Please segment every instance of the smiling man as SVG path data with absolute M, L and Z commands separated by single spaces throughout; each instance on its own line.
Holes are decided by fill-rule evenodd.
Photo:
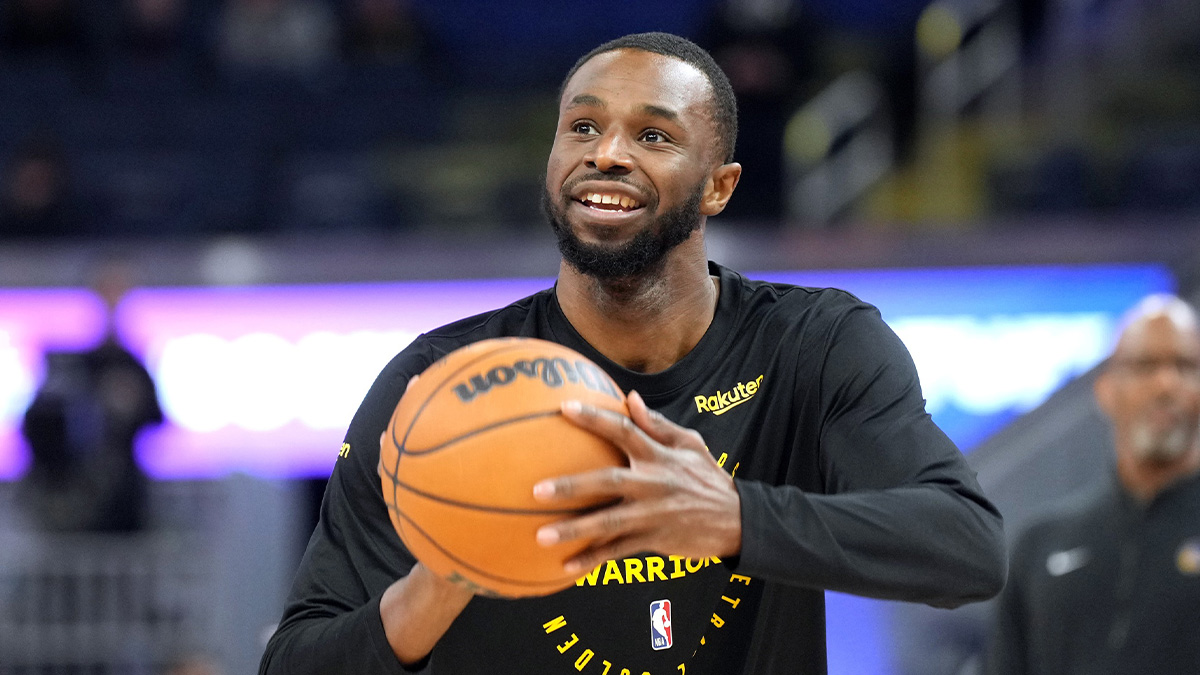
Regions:
M 913 362 L 875 308 L 842 291 L 755 282 L 706 258 L 705 220 L 722 212 L 742 174 L 734 159 L 737 108 L 728 81 L 705 50 L 678 36 L 650 32 L 619 38 L 582 57 L 564 80 L 553 146 L 547 166 L 543 205 L 563 255 L 556 286 L 491 312 L 425 333 L 386 366 L 354 416 L 281 623 L 262 658 L 262 674 L 372 673 L 619 675 L 825 673 L 824 589 L 952 606 L 993 596 L 1004 583 L 1005 563 L 1001 517 L 983 495 L 958 450 L 926 414 Z M 548 596 L 513 600 L 485 597 L 432 574 L 405 549 L 390 524 L 376 471 L 380 436 L 408 383 L 438 358 L 468 343 L 499 336 L 530 336 L 566 344 L 601 365 L 628 394 L 630 418 L 567 403 L 562 414 L 574 423 L 614 442 L 629 458 L 628 469 L 553 478 L 534 486 L 534 497 L 548 503 L 583 495 L 613 506 L 544 527 L 536 535 L 543 546 L 577 538 L 598 542 L 564 565 L 578 580 L 574 587 Z
M 1014 547 L 1012 577 L 1003 593 L 989 655 L 988 672 L 994 675 L 1095 675 L 1137 673 L 1200 673 L 1200 406 L 1200 323 L 1193 308 L 1174 296 L 1152 296 L 1135 307 L 1112 355 L 1095 382 L 1097 404 L 1113 424 L 1115 451 L 1115 479 L 1030 525 Z
M 732 91 L 708 84 L 710 79 L 724 77 L 717 71 L 704 72 L 691 64 L 651 52 L 627 53 L 605 50 L 585 59 L 567 76 L 562 93 L 559 125 L 549 163 L 543 204 L 569 271 L 608 281 L 650 278 L 660 271 L 670 250 L 693 239 L 690 250 L 704 260 L 703 238 L 692 238 L 706 217 L 721 212 L 740 178 L 741 167 L 732 162 L 736 133 L 736 110 Z M 609 122 L 633 125 L 619 135 L 612 133 Z M 621 70 L 613 73 L 611 61 L 618 60 Z

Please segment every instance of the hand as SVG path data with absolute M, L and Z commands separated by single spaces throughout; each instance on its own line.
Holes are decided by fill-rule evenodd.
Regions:
M 648 552 L 697 558 L 734 556 L 741 551 L 740 499 L 730 475 L 717 465 L 698 432 L 677 425 L 647 407 L 640 395 L 633 391 L 627 396 L 630 417 L 573 401 L 564 403 L 562 410 L 567 420 L 612 442 L 628 456 L 630 466 L 556 478 L 540 482 L 534 488 L 535 498 L 548 503 L 571 497 L 592 497 L 601 502 L 620 499 L 615 505 L 578 517 L 542 527 L 537 534 L 539 543 L 548 546 L 563 541 L 582 539 L 594 541 L 591 547 L 565 564 L 565 572 L 580 575 L 606 561 Z

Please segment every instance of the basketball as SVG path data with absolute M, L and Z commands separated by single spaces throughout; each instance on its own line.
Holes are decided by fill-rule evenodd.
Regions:
M 544 548 L 535 541 L 536 531 L 542 526 L 593 510 L 599 504 L 586 501 L 542 503 L 533 498 L 533 487 L 540 480 L 628 464 L 623 453 L 609 442 L 572 424 L 560 414 L 562 401 L 576 400 L 628 415 L 623 392 L 603 370 L 579 353 L 555 343 L 531 338 L 498 338 L 475 343 L 452 352 L 431 365 L 407 391 L 393 413 L 381 445 L 380 479 L 393 526 L 411 553 L 435 574 L 467 586 L 480 595 L 507 597 L 545 595 L 570 586 L 576 579 L 564 574 L 563 563 L 589 546 L 587 541 L 571 541 Z

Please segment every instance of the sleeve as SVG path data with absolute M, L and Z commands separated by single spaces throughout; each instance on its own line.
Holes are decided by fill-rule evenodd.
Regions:
M 389 519 L 378 477 L 379 439 L 412 374 L 421 372 L 430 360 L 420 356 L 420 346 L 414 345 L 397 356 L 377 378 L 353 419 L 321 503 L 319 520 L 302 558 L 280 624 L 269 641 L 260 665 L 260 675 L 377 675 L 421 672 L 404 668 L 395 657 L 387 641 L 379 609 L 380 597 L 390 584 L 408 572 L 416 561 L 404 548 Z
M 742 504 L 743 548 L 736 564 L 739 572 L 773 581 L 887 599 L 922 602 L 944 608 L 993 597 L 1005 583 L 1006 561 L 1001 514 L 986 498 L 959 450 L 926 413 L 915 366 L 904 345 L 869 305 L 858 305 L 831 328 L 816 388 L 807 396 L 819 397 L 819 458 L 824 494 L 805 492 L 791 484 L 778 486 L 737 479 Z

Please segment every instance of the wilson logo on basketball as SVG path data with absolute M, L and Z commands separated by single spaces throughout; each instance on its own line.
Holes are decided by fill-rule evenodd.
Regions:
M 622 400 L 622 396 L 603 371 L 591 363 L 583 361 L 571 362 L 562 358 L 540 358 L 532 360 L 520 359 L 509 366 L 496 366 L 486 372 L 473 375 L 453 387 L 453 391 L 460 401 L 468 403 L 496 387 L 503 387 L 522 377 L 538 380 L 549 388 L 558 388 L 567 383 L 580 384 L 587 388 Z
M 713 395 L 700 395 L 693 397 L 698 413 L 709 412 L 715 415 L 720 415 L 737 406 L 746 402 L 756 394 L 760 388 L 764 376 L 760 375 L 756 378 L 743 383 L 738 383 L 728 391 L 719 390 Z

